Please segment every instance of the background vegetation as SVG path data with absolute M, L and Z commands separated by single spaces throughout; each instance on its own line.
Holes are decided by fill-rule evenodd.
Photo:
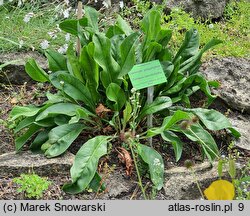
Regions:
M 39 1 L 29 3 L 27 2 L 19 8 L 11 3 L 0 6 L 0 52 L 36 49 L 34 50 L 42 51 L 41 43 L 45 40 L 49 43 L 50 47 L 63 50 L 68 42 L 69 38 L 65 38 L 65 34 L 58 29 L 58 24 L 63 20 L 67 18 L 76 18 L 75 11 L 76 10 L 62 0 L 60 4 L 46 3 Z M 174 9 L 171 14 L 162 16 L 162 27 L 173 30 L 173 39 L 170 45 L 173 49 L 177 49 L 179 44 L 183 40 L 185 31 L 193 27 L 197 29 L 200 33 L 201 47 L 212 38 L 218 38 L 224 42 L 206 55 L 245 57 L 249 57 L 250 43 L 250 19 L 249 15 L 250 7 L 250 2 L 245 0 L 239 1 L 232 1 L 226 7 L 223 18 L 220 20 L 206 21 L 194 20 L 191 15 L 178 8 Z M 134 27 L 138 27 L 141 17 L 153 5 L 147 1 L 132 0 L 129 7 L 123 7 L 119 13 L 127 19 Z M 30 15 L 30 20 L 27 22 L 23 21 Z M 117 17 L 114 11 L 112 17 Z

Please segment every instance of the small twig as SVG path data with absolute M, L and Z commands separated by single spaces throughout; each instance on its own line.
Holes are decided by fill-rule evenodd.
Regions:
M 138 192 L 139 188 L 138 183 L 131 197 L 130 196 L 130 200 L 134 200 L 133 199 L 136 195 Z
M 199 184 L 198 180 L 192 167 L 190 168 L 193 176 L 198 189 L 201 195 L 203 200 L 205 200 L 204 196 Z

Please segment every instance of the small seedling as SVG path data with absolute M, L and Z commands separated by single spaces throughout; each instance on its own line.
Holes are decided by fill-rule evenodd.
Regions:
M 31 173 L 33 174 L 21 174 L 21 176 L 13 179 L 13 182 L 19 185 L 18 186 L 17 192 L 21 193 L 22 192 L 24 193 L 25 197 L 30 198 L 34 198 L 38 199 L 42 197 L 43 196 L 43 192 L 47 190 L 51 184 L 51 182 L 46 179 L 48 178 L 43 178 L 39 176 L 37 174 Z

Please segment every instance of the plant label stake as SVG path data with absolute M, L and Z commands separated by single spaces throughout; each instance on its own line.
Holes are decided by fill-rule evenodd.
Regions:
M 137 90 L 144 89 L 142 88 L 147 88 L 147 102 L 148 104 L 153 102 L 154 91 L 154 87 L 152 86 L 157 85 L 163 83 L 167 81 L 165 74 L 159 61 L 160 60 L 156 60 L 152 61 L 140 64 L 134 66 L 130 72 L 128 74 L 132 83 L 133 87 Z M 148 129 L 152 127 L 153 125 L 153 115 L 148 115 L 147 120 L 147 125 Z M 149 143 L 152 147 L 152 138 L 149 138 Z
M 150 87 L 156 85 L 166 82 L 167 82 L 166 76 L 160 63 L 159 60 L 155 60 L 153 61 L 152 61 L 140 64 L 134 66 L 128 74 L 132 83 L 133 87 L 137 90 Z
M 82 8 L 83 6 L 81 1 L 78 1 L 77 10 L 77 19 L 79 20 L 81 19 L 83 15 L 82 12 Z M 81 48 L 81 44 L 80 39 L 81 38 L 77 37 L 77 45 L 76 49 L 78 56 L 80 56 Z
M 154 91 L 154 87 L 150 87 L 148 88 L 147 89 L 147 103 L 149 104 L 153 102 Z M 151 114 L 147 116 L 147 128 L 149 129 L 153 127 L 153 114 Z M 152 137 L 151 137 L 149 138 L 148 139 L 149 144 L 152 148 Z

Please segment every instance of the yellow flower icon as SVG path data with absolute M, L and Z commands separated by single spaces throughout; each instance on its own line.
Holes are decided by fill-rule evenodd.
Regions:
M 226 180 L 218 180 L 213 182 L 212 182 L 210 186 L 204 191 L 204 193 L 208 200 L 233 200 L 233 199 L 235 195 L 235 190 L 234 185 L 230 182 Z

